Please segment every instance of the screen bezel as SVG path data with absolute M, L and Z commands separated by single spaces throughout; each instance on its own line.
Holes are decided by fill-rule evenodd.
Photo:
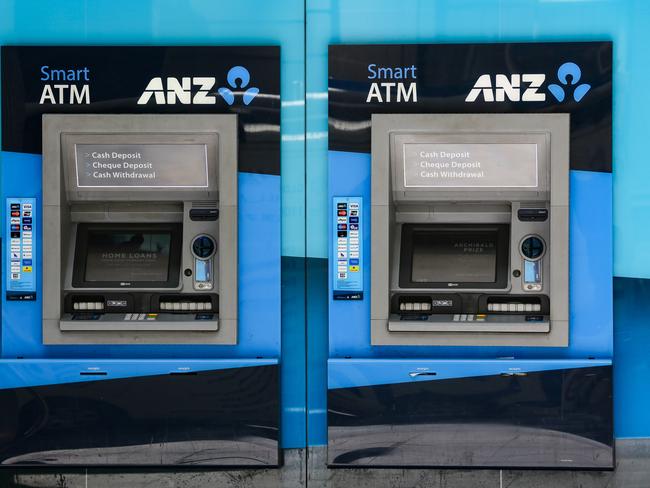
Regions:
M 506 289 L 508 285 L 510 241 L 508 224 L 403 224 L 401 234 L 399 274 L 399 287 L 408 288 L 457 289 Z M 412 282 L 413 238 L 415 233 L 422 232 L 455 232 L 453 231 L 472 232 L 479 232 L 492 231 L 496 232 L 497 247 L 496 252 L 496 272 L 495 281 L 491 282 Z
M 182 224 L 172 223 L 138 224 L 125 223 L 121 224 L 115 223 L 108 224 L 96 223 L 79 223 L 77 226 L 72 284 L 76 288 L 96 288 L 130 289 L 145 288 L 149 289 L 168 288 L 178 288 L 180 277 L 182 238 Z M 89 233 L 93 231 L 112 232 L 122 231 L 129 232 L 137 231 L 142 232 L 165 232 L 170 234 L 170 252 L 168 266 L 167 281 L 85 281 Z

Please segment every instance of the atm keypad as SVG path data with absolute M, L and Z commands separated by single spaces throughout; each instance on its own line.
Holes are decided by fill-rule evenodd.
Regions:
M 104 302 L 73 302 L 73 310 L 77 311 L 78 310 L 82 311 L 85 310 L 104 310 Z
M 472 314 L 454 314 L 453 319 L 453 321 L 459 321 L 463 322 L 470 321 L 484 321 L 486 317 L 486 315 L 482 315 L 480 314 L 476 315 Z
M 408 311 L 406 312 L 415 311 L 431 311 L 431 303 L 427 302 L 401 302 L 400 305 L 400 311 Z
M 212 310 L 212 302 L 187 302 L 160 302 L 160 310 L 163 311 L 208 311 Z
M 126 313 L 123 320 L 128 321 L 140 320 L 144 320 L 147 314 L 141 313 L 140 314 L 136 313 Z
M 541 304 L 521 303 L 488 303 L 488 311 L 501 312 L 512 312 L 516 313 L 535 312 L 541 312 Z

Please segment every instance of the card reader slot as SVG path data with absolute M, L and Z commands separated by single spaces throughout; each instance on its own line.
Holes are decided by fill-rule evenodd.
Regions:
M 548 209 L 544 208 L 520 208 L 517 212 L 517 216 L 520 221 L 525 222 L 545 222 L 548 218 L 549 214 Z
M 217 221 L 219 214 L 219 210 L 216 208 L 208 208 L 196 209 L 192 208 L 194 209 L 190 209 L 189 214 L 190 220 L 195 221 Z

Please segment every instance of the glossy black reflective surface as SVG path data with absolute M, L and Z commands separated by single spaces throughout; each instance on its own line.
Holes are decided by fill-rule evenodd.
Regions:
M 177 374 L 96 381 L 0 390 L 0 464 L 5 465 L 59 465 L 202 466 L 238 466 L 265 467 L 278 465 L 279 459 L 278 443 L 279 429 L 278 381 L 279 367 L 274 365 L 200 372 L 195 374 Z
M 43 113 L 190 114 L 230 113 L 238 115 L 238 170 L 244 172 L 280 175 L 280 46 L 3 46 L 0 58 L 2 69 L 2 150 L 21 153 L 40 154 L 42 149 L 42 117 Z M 41 78 L 41 69 L 43 67 L 83 67 L 87 69 L 90 82 L 90 104 L 40 103 L 44 83 Z M 206 94 L 213 97 L 213 103 L 190 103 L 158 104 L 151 100 L 141 104 L 136 103 L 150 81 L 156 77 L 182 79 L 199 78 L 209 85 L 214 83 Z M 236 103 L 228 104 L 218 93 L 218 89 L 226 85 L 229 70 L 236 66 L 245 66 L 251 77 L 249 87 L 259 88 L 261 95 L 248 105 L 241 103 L 241 93 L 236 93 Z M 194 97 L 200 87 L 193 83 L 192 92 Z
M 379 113 L 569 113 L 571 117 L 570 165 L 573 170 L 612 172 L 612 42 L 501 43 L 444 44 L 336 45 L 329 46 L 328 140 L 329 150 L 369 153 L 371 138 L 371 115 Z M 495 84 L 497 73 L 508 77 L 529 74 L 543 74 L 544 81 L 537 91 L 537 101 L 510 99 L 486 101 L 481 95 L 473 103 L 466 99 L 480 76 L 489 75 Z M 569 94 L 560 102 L 547 88 L 558 83 L 558 70 L 567 60 L 578 65 L 581 71 L 580 83 L 589 83 L 589 92 L 577 102 Z M 391 96 L 386 95 L 382 82 L 395 83 L 417 84 L 417 100 L 398 100 L 395 87 Z M 416 68 L 415 77 L 379 76 L 379 67 L 411 67 Z M 372 83 L 378 84 L 383 97 L 368 97 Z M 529 86 L 522 82 L 521 87 L 525 89 Z
M 328 461 L 331 466 L 378 467 L 408 466 L 581 468 L 612 469 L 614 464 L 612 401 L 612 370 L 610 366 L 547 371 L 505 376 L 498 375 L 335 389 L 328 392 Z

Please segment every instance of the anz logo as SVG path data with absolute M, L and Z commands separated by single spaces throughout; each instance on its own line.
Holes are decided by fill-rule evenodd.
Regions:
M 237 66 L 230 69 L 227 75 L 227 81 L 230 88 L 226 87 L 220 87 L 218 90 L 219 95 L 225 100 L 228 105 L 233 105 L 235 99 L 235 95 L 231 88 L 234 89 L 240 88 L 242 90 L 247 87 L 250 81 L 250 75 L 247 69 L 241 66 Z M 242 95 L 242 100 L 245 105 L 249 105 L 252 101 L 259 93 L 259 89 L 255 87 L 249 87 Z
M 242 66 L 235 66 L 228 71 L 227 78 L 228 87 L 220 87 L 214 92 L 218 80 L 214 77 L 185 77 L 180 78 L 167 77 L 164 83 L 162 77 L 152 78 L 136 103 L 140 105 L 146 105 L 152 100 L 158 105 L 173 105 L 177 103 L 188 105 L 207 105 L 216 104 L 218 100 L 217 95 L 221 97 L 228 105 L 233 105 L 236 100 L 236 95 L 247 86 L 248 88 L 241 93 L 243 105 L 249 105 L 259 93 L 259 88 L 253 87 L 248 87 L 251 78 L 248 70 Z
M 572 97 L 575 102 L 580 102 L 591 88 L 591 85 L 586 83 L 578 84 L 581 78 L 581 71 L 578 65 L 568 61 L 558 68 L 557 77 L 562 86 L 555 84 L 549 84 L 548 89 L 558 102 L 562 102 L 565 100 L 566 94 L 565 88 L 574 87 L 572 93 Z
M 546 102 L 546 92 L 542 88 L 546 80 L 546 74 L 498 74 L 493 77 L 489 74 L 482 74 L 476 81 L 465 100 L 469 103 L 477 101 L 481 96 L 484 102 Z M 579 84 L 581 77 L 581 70 L 578 65 L 572 62 L 566 62 L 560 66 L 557 72 L 558 84 L 554 83 L 548 85 L 547 89 L 558 102 L 563 102 L 569 96 L 576 102 L 580 102 L 592 87 L 586 83 Z

